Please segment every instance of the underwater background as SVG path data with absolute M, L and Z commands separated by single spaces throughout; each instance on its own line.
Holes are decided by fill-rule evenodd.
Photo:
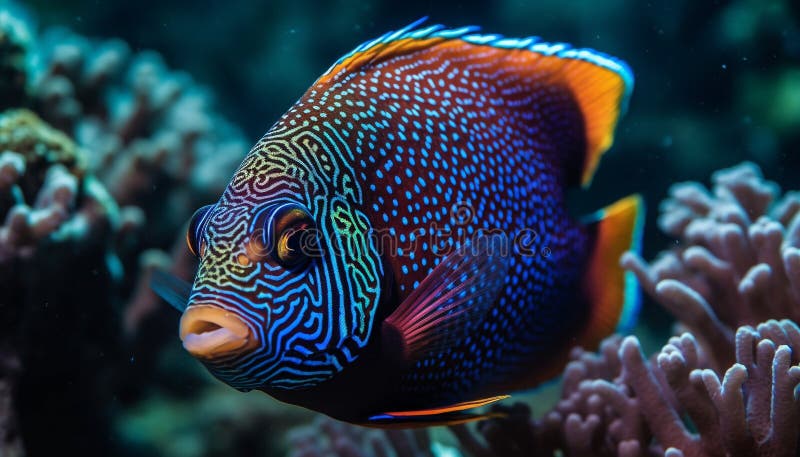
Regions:
M 675 1 L 315 2 L 66 1 L 0 2 L 0 269 L 0 456 L 100 455 L 191 456 L 256 455 L 555 455 L 799 455 L 800 407 L 794 397 L 800 353 L 800 333 L 794 323 L 800 316 L 800 196 L 800 157 L 800 3 L 787 0 Z M 356 45 L 424 17 L 447 26 L 480 25 L 483 31 L 517 37 L 535 35 L 549 41 L 596 49 L 625 60 L 635 72 L 636 84 L 628 113 L 619 123 L 614 146 L 604 158 L 589 190 L 570 195 L 575 214 L 586 214 L 634 191 L 642 194 L 648 207 L 642 259 L 627 257 L 624 264 L 639 275 L 646 294 L 635 339 L 610 338 L 599 357 L 577 352 L 564 380 L 510 400 L 508 419 L 453 429 L 369 431 L 342 425 L 258 393 L 241 394 L 213 379 L 181 346 L 177 334 L 179 314 L 149 292 L 149 273 L 161 267 L 190 280 L 195 266 L 183 243 L 186 222 L 196 208 L 216 200 L 245 153 L 329 65 Z M 712 395 L 715 378 L 720 386 L 740 380 L 741 412 L 721 388 Z M 747 359 L 750 346 L 758 348 L 758 360 Z M 688 337 L 668 342 L 670 336 L 688 330 Z M 731 242 L 730 223 L 742 229 Z M 651 360 L 637 359 L 639 344 Z M 18 192 L 29 206 L 18 208 Z

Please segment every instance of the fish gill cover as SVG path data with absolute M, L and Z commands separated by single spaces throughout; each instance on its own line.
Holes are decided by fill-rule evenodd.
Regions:
M 234 1 L 225 11 L 186 10 L 169 1 L 133 7 L 121 2 L 97 7 L 91 2 L 31 2 L 26 9 L 2 2 L 0 18 L 0 218 L 0 455 L 478 455 L 795 455 L 797 451 L 797 379 L 798 231 L 797 197 L 762 178 L 762 173 L 788 189 L 797 188 L 798 119 L 800 18 L 795 2 L 579 2 L 567 9 L 561 2 L 500 2 L 491 6 L 463 1 L 459 7 L 378 2 L 326 11 L 298 2 L 255 9 Z M 345 425 L 251 394 L 243 395 L 215 383 L 175 343 L 177 316 L 148 289 L 153 269 L 165 269 L 189 281 L 196 265 L 185 247 L 184 226 L 195 209 L 217 198 L 249 146 L 338 56 L 358 43 L 424 16 L 452 25 L 471 23 L 512 36 L 538 35 L 623 55 L 637 73 L 637 91 L 613 152 L 605 157 L 589 194 L 574 195 L 578 215 L 635 190 L 655 209 L 674 181 L 697 180 L 747 159 L 754 161 L 714 175 L 710 190 L 697 183 L 674 186 L 661 210 L 649 212 L 643 258 L 627 255 L 623 264 L 639 277 L 646 297 L 635 338 L 610 337 L 597 352 L 575 350 L 560 382 L 499 407 L 502 418 L 450 428 L 376 431 Z M 218 95 L 201 86 L 174 66 L 187 68 Z

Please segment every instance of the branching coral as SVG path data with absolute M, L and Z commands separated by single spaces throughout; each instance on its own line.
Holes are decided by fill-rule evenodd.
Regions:
M 640 402 L 640 410 L 657 442 L 669 451 L 666 455 L 705 456 L 795 456 L 798 451 L 800 402 L 795 394 L 800 381 L 800 328 L 790 320 L 777 321 L 771 320 L 756 327 L 742 326 L 736 334 L 736 362 L 722 376 L 710 369 L 702 369 L 701 350 L 693 336 L 687 333 L 671 339 L 657 357 L 657 367 L 648 366 L 635 339 L 630 337 L 623 342 L 620 353 L 624 363 L 623 378 Z M 659 381 L 657 371 L 666 379 L 670 392 Z M 684 422 L 682 413 L 697 431 L 690 431 Z M 678 406 L 672 406 L 670 396 L 676 400 Z
M 246 151 L 246 144 L 241 134 L 226 120 L 213 111 L 210 93 L 194 84 L 189 75 L 169 70 L 159 55 L 152 52 L 132 53 L 125 43 L 115 40 L 95 42 L 61 29 L 46 32 L 37 49 L 38 70 L 34 78 L 33 102 L 43 117 L 75 138 L 89 153 L 89 167 L 109 188 L 113 197 L 122 205 L 135 204 L 143 209 L 149 218 L 158 218 L 160 236 L 172 236 L 185 221 L 187 208 L 199 207 L 219 195 Z
M 0 189 L 0 216 L 5 221 L 0 230 L 0 345 L 7 354 L 2 358 L 16 361 L 19 368 L 0 377 L 17 408 L 20 427 L 23 431 L 35 427 L 53 428 L 61 445 L 86 450 L 76 437 L 79 427 L 89 427 L 102 432 L 105 426 L 101 416 L 107 398 L 101 389 L 103 378 L 89 373 L 102 373 L 109 363 L 104 354 L 113 354 L 119 344 L 114 331 L 115 311 L 109 302 L 120 267 L 113 248 L 121 226 L 117 206 L 102 184 L 85 171 L 85 156 L 73 141 L 26 110 L 9 110 L 0 114 Z M 48 449 L 48 442 L 26 442 L 26 451 L 33 453 Z M 56 424 L 58 413 L 75 415 L 70 424 Z
M 139 258 L 146 249 L 168 249 L 177 244 L 184 224 L 195 208 L 211 202 L 220 194 L 247 149 L 240 131 L 214 110 L 211 93 L 199 86 L 186 74 L 169 70 L 159 55 L 153 52 L 132 52 L 124 42 L 117 40 L 98 41 L 85 38 L 63 29 L 49 29 L 38 40 L 24 19 L 22 10 L 3 7 L 0 11 L 0 70 L 10 75 L 3 82 L 14 85 L 7 92 L 15 97 L 0 95 L 6 106 L 27 106 L 66 135 L 50 129 L 48 138 L 56 143 L 71 138 L 72 149 L 81 151 L 81 164 L 63 164 L 70 173 L 81 172 L 81 186 L 72 186 L 83 191 L 83 183 L 97 189 L 108 189 L 103 202 L 121 206 L 116 222 L 124 237 L 118 237 L 115 246 L 124 268 L 131 273 L 123 277 L 124 295 L 134 288 L 133 317 L 126 319 L 130 331 L 158 302 L 139 277 L 146 274 L 154 254 Z M 58 201 L 36 200 L 27 191 L 25 207 L 16 205 L 9 196 L 4 204 L 16 207 L 0 235 L 0 257 L 6 256 L 13 243 L 16 253 L 31 253 L 37 241 L 65 222 Z M 5 154 L 1 163 L 0 186 L 8 186 L 16 179 L 45 179 L 29 156 L 22 165 L 18 155 Z M 70 198 L 65 174 L 55 170 L 48 177 L 48 192 L 57 192 L 63 208 Z M 16 186 L 23 189 L 41 186 L 43 182 Z M 81 214 L 76 224 L 88 215 Z M 49 145 L 51 152 L 60 150 Z
M 746 163 L 733 168 L 717 172 L 713 177 L 714 186 L 711 192 L 695 182 L 675 185 L 663 205 L 659 225 L 667 233 L 681 240 L 678 248 L 664 253 L 649 266 L 633 253 L 622 258 L 623 265 L 636 273 L 644 290 L 668 310 L 699 339 L 705 349 L 714 353 L 713 361 L 720 362 L 719 369 L 732 363 L 735 329 L 741 325 L 753 325 L 770 318 L 800 320 L 800 194 L 792 191 L 780 199 L 776 184 L 763 180 L 757 165 Z
M 622 337 L 614 336 L 603 342 L 597 355 L 577 348 L 571 353 L 571 361 L 566 367 L 562 382 L 562 397 L 555 407 L 538 419 L 531 419 L 531 409 L 522 403 L 494 408 L 496 412 L 505 414 L 504 418 L 487 421 L 477 425 L 481 438 L 475 437 L 466 425 L 454 427 L 453 431 L 469 454 L 475 456 L 553 456 L 559 449 L 569 456 L 636 455 L 647 438 L 646 426 L 640 416 L 637 402 L 630 397 L 630 390 L 627 386 L 615 383 L 622 370 L 622 362 L 618 356 Z
M 505 418 L 495 419 L 478 424 L 477 430 L 481 436 L 476 438 L 466 426 L 454 427 L 453 431 L 469 454 L 478 457 L 501 456 L 553 456 L 560 452 L 567 456 L 613 456 L 630 457 L 646 455 L 651 435 L 644 419 L 641 414 L 639 400 L 633 396 L 631 387 L 622 380 L 623 362 L 620 352 L 622 337 L 614 336 L 603 342 L 597 355 L 577 348 L 571 354 L 571 361 L 565 370 L 562 383 L 562 397 L 555 407 L 538 419 L 532 419 L 530 409 L 522 404 L 496 408 L 496 412 L 506 414 Z
M 153 253 L 140 257 L 145 250 L 154 248 L 163 250 L 182 243 L 181 232 L 193 210 L 218 198 L 246 150 L 246 143 L 241 134 L 233 125 L 213 110 L 212 94 L 195 84 L 187 74 L 169 70 L 159 55 L 153 52 L 133 53 L 125 43 L 117 40 L 93 41 L 59 28 L 45 33 L 35 50 L 36 70 L 32 78 L 32 105 L 48 121 L 70 135 L 87 154 L 86 169 L 107 187 L 114 200 L 123 207 L 122 218 L 133 231 L 132 242 L 120 244 L 119 254 L 126 269 L 140 272 L 126 277 L 126 288 L 133 288 L 133 297 L 125 322 L 129 333 L 136 329 L 139 322 L 157 308 L 158 301 L 144 279 L 157 255 Z M 160 263 L 160 268 L 170 268 L 170 261 Z M 183 270 L 179 264 L 174 270 Z
M 85 173 L 84 158 L 74 143 L 62 133 L 45 124 L 33 113 L 23 110 L 10 110 L 0 115 L 0 176 L 0 217 L 5 218 L 5 223 L 0 229 L 0 264 L 10 262 L 16 257 L 31 257 L 38 244 L 46 240 L 60 243 L 104 239 L 109 237 L 111 232 L 118 227 L 116 203 L 112 200 L 103 186 Z
M 109 418 L 119 391 L 129 397 L 149 387 L 141 378 L 150 375 L 159 355 L 156 343 L 174 335 L 174 318 L 148 331 L 149 356 L 131 357 L 139 342 L 127 340 L 123 329 L 136 330 L 156 302 L 138 268 L 145 274 L 157 257 L 176 272 L 191 269 L 184 257 L 154 253 L 182 242 L 182 227 L 194 209 L 218 197 L 246 149 L 240 132 L 214 110 L 210 94 L 185 75 L 169 70 L 156 53 L 132 53 L 122 41 L 93 42 L 66 31 L 48 31 L 40 40 L 19 13 L 0 4 L 0 117 L 0 347 L 19 363 L 19 370 L 0 374 L 3 395 L 0 415 L 0 439 L 9 436 L 7 427 L 17 423 L 27 452 L 35 456 L 66 452 L 87 455 L 113 453 Z M 52 430 L 48 440 L 30 439 L 40 430 Z M 81 437 L 87 429 L 103 439 L 86 440 Z M 122 314 L 125 302 L 133 303 L 126 319 Z
M 790 320 L 777 321 L 771 320 L 756 327 L 742 326 L 736 334 L 736 362 L 722 376 L 712 369 L 704 368 L 702 350 L 693 336 L 688 333 L 672 338 L 651 363 L 646 360 L 635 337 L 605 341 L 601 355 L 590 355 L 579 351 L 565 373 L 564 396 L 557 406 L 540 420 L 530 420 L 528 409 L 518 405 L 498 410 L 507 412 L 507 418 L 487 422 L 477 427 L 483 439 L 479 440 L 463 426 L 453 430 L 467 452 L 477 457 L 492 456 L 552 456 L 557 449 L 569 456 L 692 456 L 696 457 L 793 456 L 798 452 L 800 402 L 795 393 L 800 383 L 800 328 Z

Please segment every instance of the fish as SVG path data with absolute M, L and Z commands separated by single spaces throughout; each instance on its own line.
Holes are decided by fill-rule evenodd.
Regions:
M 193 283 L 154 274 L 153 289 L 182 313 L 179 332 L 183 347 L 221 381 L 241 391 L 259 390 L 281 401 L 317 411 L 339 420 L 373 427 L 407 427 L 457 423 L 491 417 L 482 407 L 537 386 L 560 373 L 573 347 L 595 348 L 604 336 L 631 328 L 637 314 L 640 293 L 634 277 L 619 266 L 620 254 L 639 248 L 644 210 L 642 200 L 636 193 L 584 218 L 572 217 L 565 199 L 569 189 L 589 186 L 603 154 L 611 147 L 616 126 L 627 108 L 635 80 L 628 64 L 597 51 L 531 38 L 517 39 L 481 33 L 478 27 L 449 28 L 417 22 L 364 43 L 336 61 L 248 152 L 218 201 L 198 209 L 188 222 L 187 247 L 199 262 Z

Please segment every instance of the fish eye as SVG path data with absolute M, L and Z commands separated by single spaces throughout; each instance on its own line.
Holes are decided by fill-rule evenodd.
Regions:
M 289 204 L 278 208 L 268 222 L 272 224 L 270 232 L 274 234 L 272 255 L 275 260 L 282 265 L 289 268 L 296 268 L 306 263 L 317 251 L 317 243 L 316 224 L 310 213 L 301 205 Z
M 214 205 L 207 205 L 198 209 L 192 216 L 186 234 L 186 241 L 189 251 L 195 256 L 200 258 L 205 250 L 205 243 L 202 235 L 207 224 L 208 217 Z

